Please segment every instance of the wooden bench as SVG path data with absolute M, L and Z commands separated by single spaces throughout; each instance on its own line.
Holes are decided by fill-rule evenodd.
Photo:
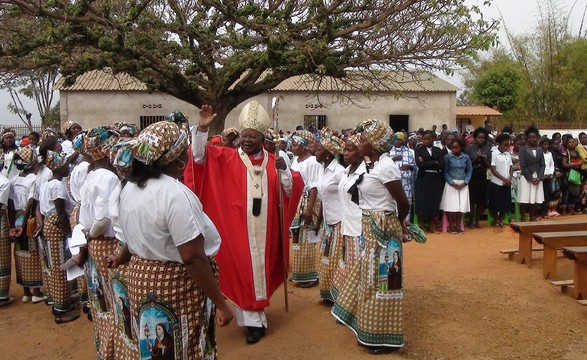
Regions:
M 564 247 L 587 246 L 587 231 L 563 231 L 559 232 L 539 232 L 533 234 L 533 238 L 539 243 L 543 244 L 543 275 L 545 279 L 558 280 L 557 273 L 557 267 L 558 249 L 562 249 Z
M 532 237 L 533 233 L 540 232 L 567 231 L 571 229 L 577 231 L 587 231 L 587 222 L 583 220 L 577 220 L 572 219 L 568 220 L 552 220 L 528 222 L 515 222 L 510 224 L 510 226 L 515 232 L 519 233 L 519 255 L 518 260 L 521 264 L 525 263 L 528 267 L 532 266 L 531 260 L 532 256 Z
M 505 249 L 503 250 L 499 250 L 500 253 L 508 255 L 508 260 L 513 260 L 515 255 L 516 255 L 519 253 L 519 249 Z M 533 253 L 535 251 L 543 251 L 543 248 L 541 247 L 533 247 L 532 249 Z
M 574 261 L 574 278 L 573 282 L 574 294 L 574 298 L 578 300 L 585 300 L 587 299 L 587 246 L 578 246 L 576 247 L 564 247 L 563 252 L 564 256 Z M 584 301 L 579 302 L 583 304 Z

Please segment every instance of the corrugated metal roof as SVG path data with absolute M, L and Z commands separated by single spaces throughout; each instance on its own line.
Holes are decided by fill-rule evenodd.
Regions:
M 502 113 L 489 107 L 485 106 L 457 106 L 457 116 L 502 116 Z
M 65 78 L 61 78 L 55 83 L 54 90 L 77 91 L 147 91 L 147 86 L 135 77 L 133 77 L 126 73 L 121 73 L 113 74 L 111 70 L 107 69 L 103 70 L 93 70 L 81 75 L 76 79 L 74 84 L 70 86 L 65 86 Z
M 272 90 L 275 91 L 350 91 L 393 92 L 456 92 L 459 88 L 432 74 L 423 72 L 391 71 L 381 71 L 354 71 L 348 72 L 346 79 L 338 79 L 330 77 L 318 77 L 311 75 L 305 75 L 295 76 L 284 81 Z
M 270 91 L 299 91 L 303 92 L 314 91 L 342 92 L 357 91 L 384 92 L 456 92 L 459 88 L 432 74 L 423 72 L 391 71 L 376 70 L 378 71 L 349 71 L 345 79 L 338 79 L 326 76 L 322 77 L 311 75 L 303 75 L 291 77 Z M 65 87 L 65 78 L 60 78 L 54 86 L 54 90 L 77 91 L 147 91 L 147 86 L 139 80 L 126 73 L 119 73 L 115 75 L 108 69 L 90 71 L 78 77 L 73 85 Z

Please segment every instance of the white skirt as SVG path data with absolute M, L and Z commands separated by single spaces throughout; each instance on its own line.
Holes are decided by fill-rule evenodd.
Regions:
M 518 197 L 517 199 L 518 203 L 529 204 L 543 204 L 544 200 L 543 184 L 541 180 L 538 185 L 534 185 L 530 182 L 526 180 L 526 178 L 522 176 L 519 180 L 518 191 Z M 533 176 L 535 177 L 538 175 L 534 172 Z
M 440 207 L 443 211 L 450 212 L 456 212 L 465 213 L 470 211 L 469 197 L 469 193 L 468 186 L 458 189 L 446 183 L 444 189 Z M 455 180 L 455 184 L 460 184 L 464 183 L 464 180 Z

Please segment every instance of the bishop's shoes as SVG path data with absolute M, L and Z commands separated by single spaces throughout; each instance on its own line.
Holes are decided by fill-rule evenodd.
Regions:
M 246 342 L 249 344 L 253 344 L 259 342 L 261 338 L 265 336 L 266 327 L 257 327 L 247 326 L 247 330 L 248 330 L 246 338 Z

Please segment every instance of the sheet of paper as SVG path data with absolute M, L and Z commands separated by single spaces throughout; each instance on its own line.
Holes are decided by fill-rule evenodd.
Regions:
M 70 259 L 64 263 L 60 266 L 62 269 L 66 270 L 67 276 L 67 280 L 70 281 L 75 279 L 83 275 L 84 275 L 84 269 L 78 266 L 73 260 L 74 259 Z
M 308 243 L 314 244 L 322 241 L 323 233 L 322 227 L 316 236 L 316 231 L 309 229 L 307 231 L 307 235 Z
M 71 238 L 69 241 L 69 245 L 70 249 L 74 247 L 84 246 L 88 243 L 87 242 L 85 235 L 83 232 L 84 228 L 82 224 L 78 224 L 73 229 Z

